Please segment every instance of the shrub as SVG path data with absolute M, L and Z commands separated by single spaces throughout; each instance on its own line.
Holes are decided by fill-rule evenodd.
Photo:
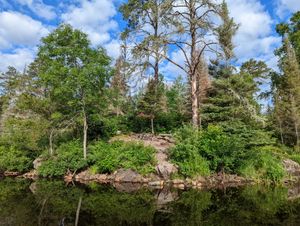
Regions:
M 65 143 L 59 146 L 54 156 L 46 156 L 47 160 L 40 166 L 38 171 L 41 176 L 48 177 L 55 177 L 64 175 L 68 170 L 72 171 L 74 172 L 87 166 L 87 161 L 83 159 L 82 147 L 79 141 L 70 141 L 72 142 Z
M 154 172 L 155 160 L 154 155 L 155 149 L 151 147 L 146 147 L 142 144 L 131 142 L 127 143 L 119 141 L 116 141 L 109 144 L 102 141 L 100 141 L 90 146 L 90 150 L 89 161 L 92 166 L 94 172 L 103 173 L 111 173 L 116 170 L 120 168 L 131 169 L 135 170 L 140 173 L 143 174 Z
M 238 167 L 243 156 L 243 146 L 239 145 L 239 140 L 235 139 L 235 137 L 231 137 L 224 133 L 220 127 L 214 126 L 210 126 L 204 130 L 196 130 L 190 126 L 184 126 L 175 133 L 175 136 L 177 144 L 171 151 L 171 158 L 179 167 L 180 173 L 186 176 L 194 176 L 197 174 L 203 175 L 207 174 L 210 170 L 214 172 L 222 170 L 229 172 L 234 172 Z
M 11 147 L 1 146 L 0 149 L 0 157 L 1 155 L 0 162 L 0 171 L 6 171 L 4 170 L 12 171 L 23 172 L 28 170 L 32 167 L 31 160 L 25 151 L 22 151 L 12 146 Z
M 172 150 L 171 153 L 171 158 L 174 163 L 179 167 L 179 172 L 184 176 L 189 177 L 193 177 L 199 175 L 208 175 L 210 171 L 209 169 L 209 165 L 208 161 L 201 156 L 200 156 L 196 147 L 190 144 L 182 144 L 184 143 L 176 145 Z
M 285 171 L 281 162 L 281 160 L 278 156 L 274 156 L 274 154 L 270 151 L 263 147 L 264 148 L 258 148 L 250 151 L 248 154 L 247 160 L 245 160 L 239 170 L 240 174 L 246 177 L 249 177 L 253 179 L 260 180 L 265 180 L 277 183 L 278 182 L 280 182 L 285 175 Z
M 223 171 L 231 173 L 235 172 L 244 156 L 244 149 L 243 145 L 239 141 L 239 139 L 235 136 L 229 136 L 223 131 L 221 127 L 215 126 L 209 126 L 206 130 L 202 131 L 201 135 L 199 139 L 199 151 L 200 155 L 207 159 L 210 164 L 210 169 L 213 171 Z

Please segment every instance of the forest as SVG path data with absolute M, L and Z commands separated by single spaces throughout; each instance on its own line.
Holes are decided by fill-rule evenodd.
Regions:
M 260 182 L 280 183 L 287 176 L 282 161 L 288 158 L 300 164 L 300 12 L 293 13 L 289 21 L 276 25 L 276 31 L 282 39 L 281 45 L 274 53 L 278 60 L 278 70 L 269 68 L 266 62 L 250 59 L 239 66 L 234 53 L 233 39 L 240 26 L 231 18 L 226 2 L 202 1 L 195 0 L 183 1 L 179 4 L 172 0 L 151 0 L 147 1 L 129 0 L 119 8 L 126 26 L 120 36 L 122 42 L 119 57 L 113 60 L 102 46 L 92 46 L 88 35 L 68 24 L 61 24 L 49 34 L 41 39 L 34 61 L 20 72 L 12 66 L 0 73 L 0 92 L 0 172 L 15 172 L 24 173 L 32 170 L 34 160 L 38 158 L 43 160 L 37 172 L 40 177 L 61 177 L 69 173 L 80 172 L 87 169 L 92 173 L 110 174 L 121 168 L 133 170 L 143 175 L 154 173 L 156 164 L 155 149 L 137 142 L 111 141 L 112 137 L 125 137 L 134 134 L 169 134 L 175 141 L 175 145 L 169 150 L 168 159 L 179 170 L 171 177 L 178 178 L 192 178 L 220 173 L 225 174 L 234 174 Z M 166 62 L 176 67 L 183 73 L 173 75 L 174 79 L 170 81 L 161 69 Z M 170 57 L 171 51 L 178 51 L 184 57 L 184 64 Z

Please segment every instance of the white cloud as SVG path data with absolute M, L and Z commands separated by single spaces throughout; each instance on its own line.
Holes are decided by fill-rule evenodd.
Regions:
M 14 0 L 18 3 L 24 6 L 26 6 L 33 12 L 40 17 L 43 18 L 50 20 L 55 18 L 56 16 L 55 10 L 54 7 L 43 3 L 43 0 Z
M 5 71 L 7 70 L 8 66 L 14 66 L 17 70 L 22 71 L 26 65 L 28 66 L 33 60 L 35 55 L 34 50 L 25 48 L 19 48 L 21 49 L 16 49 L 11 53 L 1 53 L 0 51 L 0 60 L 1 58 L 0 67 L 0 71 L 4 72 Z
M 287 14 L 291 12 L 293 13 L 300 10 L 300 4 L 299 0 L 277 0 L 277 9 L 276 11 L 278 16 L 282 18 L 286 16 Z
M 108 43 L 104 45 L 104 47 L 106 50 L 108 55 L 114 58 L 115 59 L 117 59 L 120 55 L 120 48 L 121 44 L 119 40 L 113 40 Z
M 18 12 L 0 12 L 0 49 L 8 49 L 14 46 L 32 46 L 36 45 L 39 41 L 41 37 L 45 36 L 48 32 L 41 22 L 34 20 L 28 16 L 22 14 Z
M 233 17 L 236 23 L 240 24 L 240 27 L 234 39 L 235 47 L 236 45 L 235 52 L 239 63 L 248 60 L 250 58 L 254 58 L 264 60 L 270 60 L 271 56 L 273 57 L 273 50 L 280 44 L 281 40 L 279 37 L 273 35 L 273 30 L 274 21 L 259 0 L 228 0 L 228 4 L 231 16 Z M 266 58 L 262 58 L 264 55 Z
M 93 1 L 79 0 L 79 6 L 71 6 L 66 13 L 61 16 L 63 22 L 71 24 L 74 27 L 80 29 L 88 34 L 91 41 L 93 45 L 98 45 L 106 43 L 110 41 L 111 37 L 109 32 L 114 31 L 118 29 L 118 23 L 113 20 L 113 16 L 115 16 L 117 12 L 112 0 L 91 0 Z

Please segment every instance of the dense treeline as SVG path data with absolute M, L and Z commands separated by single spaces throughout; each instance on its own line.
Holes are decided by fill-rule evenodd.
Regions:
M 124 144 L 115 143 L 110 146 L 101 140 L 106 140 L 115 134 L 132 132 L 175 133 L 178 144 L 171 152 L 171 158 L 179 167 L 179 173 L 188 177 L 215 172 L 237 173 L 247 176 L 275 180 L 280 180 L 284 175 L 280 160 L 286 156 L 300 162 L 298 155 L 300 144 L 300 12 L 294 14 L 289 23 L 277 25 L 277 33 L 282 36 L 282 45 L 275 53 L 279 59 L 279 71 L 271 70 L 264 62 L 251 59 L 241 65 L 235 65 L 232 40 L 238 28 L 229 14 L 225 0 L 220 5 L 210 1 L 194 0 L 185 1 L 179 5 L 174 1 L 149 0 L 145 1 L 130 0 L 119 9 L 128 25 L 122 35 L 121 56 L 115 60 L 107 56 L 105 49 L 92 47 L 87 35 L 69 25 L 63 24 L 41 40 L 35 60 L 21 72 L 10 66 L 1 76 L 1 126 L 0 169 L 23 171 L 30 169 L 32 160 L 42 154 L 47 160 L 41 171 L 41 175 L 62 175 L 68 170 L 75 171 L 92 165 L 96 172 L 110 172 L 120 167 L 131 167 L 143 173 L 152 172 L 154 163 L 153 150 L 131 144 L 124 148 Z M 172 64 L 182 70 L 182 75 L 172 75 L 176 79 L 171 83 L 167 81 L 160 68 L 167 63 Z M 179 51 L 184 57 L 185 63 L 177 62 L 169 57 L 171 51 Z M 266 112 L 260 103 L 267 98 L 272 99 Z M 122 160 L 116 160 L 121 152 L 128 163 L 122 165 Z M 270 91 L 263 88 L 270 80 L 272 85 Z

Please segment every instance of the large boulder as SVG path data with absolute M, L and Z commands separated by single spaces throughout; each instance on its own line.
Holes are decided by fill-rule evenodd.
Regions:
M 143 183 L 143 177 L 138 173 L 130 169 L 120 169 L 114 173 L 114 181 L 117 182 L 134 183 Z
M 166 161 L 162 161 L 161 163 L 160 161 L 156 167 L 156 170 L 157 174 L 163 178 L 163 179 L 168 180 L 172 174 L 177 173 L 177 168 L 171 163 Z
M 33 162 L 33 166 L 36 171 L 42 164 L 44 160 L 40 155 L 39 157 L 34 160 Z
M 300 165 L 296 162 L 290 159 L 284 159 L 282 162 L 285 169 L 288 174 L 292 176 L 296 176 L 300 177 Z

